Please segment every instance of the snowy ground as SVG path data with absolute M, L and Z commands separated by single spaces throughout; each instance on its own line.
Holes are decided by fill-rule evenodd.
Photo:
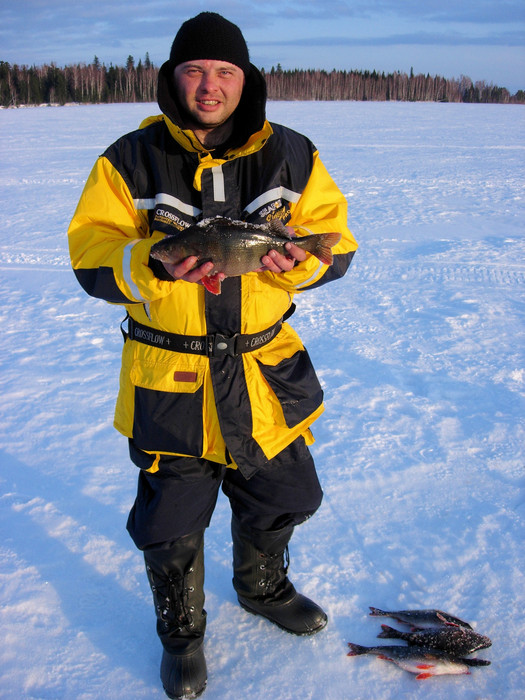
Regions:
M 222 496 L 207 536 L 208 686 L 205 697 L 216 700 L 245 697 L 256 700 L 510 699 L 521 697 L 524 685 L 525 592 L 524 529 L 525 248 L 523 199 L 525 110 L 522 106 L 388 103 L 272 103 L 268 115 L 310 135 L 350 203 L 349 222 L 361 246 L 346 279 L 297 299 L 299 308 L 292 321 L 307 344 L 326 389 L 326 412 L 316 425 L 315 454 L 326 497 L 318 515 L 296 531 L 291 549 L 293 581 L 327 608 L 331 625 L 315 638 L 294 638 L 238 608 L 231 586 L 228 504 Z M 142 561 L 124 530 L 126 515 L 134 497 L 136 470 L 128 461 L 126 442 L 111 428 L 121 349 L 120 309 L 86 297 L 69 269 L 65 231 L 93 161 L 110 142 L 156 110 L 154 104 L 0 110 L 0 215 L 1 421 L 0 698 L 69 700 L 163 698 L 157 672 L 160 653 Z M 390 609 L 436 607 L 462 617 L 493 640 L 493 647 L 477 654 L 493 662 L 467 676 L 448 676 L 422 681 L 388 663 L 370 657 L 347 658 L 347 641 L 374 645 L 381 620 L 367 616 L 369 605 Z

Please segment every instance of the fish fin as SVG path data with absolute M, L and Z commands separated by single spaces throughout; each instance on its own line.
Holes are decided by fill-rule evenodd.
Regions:
M 214 273 L 216 274 L 203 276 L 201 280 L 205 288 L 211 293 L 215 295 L 221 295 L 221 280 L 218 276 L 218 273 Z
M 287 238 L 291 240 L 293 237 L 287 229 L 283 222 L 279 219 L 272 219 L 268 224 L 268 231 L 276 235 Z
M 352 643 L 348 643 L 348 648 L 349 646 L 350 650 L 347 654 L 347 656 L 355 656 L 359 655 L 366 654 L 368 650 L 367 647 Z
M 383 631 L 376 636 L 379 638 L 398 638 L 401 633 L 397 630 L 388 626 L 383 624 L 381 627 Z
M 333 255 L 331 249 L 333 247 L 341 240 L 341 234 L 337 232 L 328 232 L 330 233 L 318 234 L 315 248 L 312 252 L 323 264 L 330 265 L 333 263 Z
M 456 617 L 451 616 L 446 613 L 441 613 L 441 611 L 437 611 L 436 615 L 441 622 L 446 626 L 456 626 L 462 628 L 472 629 L 470 624 Z M 449 619 L 446 618 L 445 615 L 448 615 Z
M 415 667 L 422 670 L 426 670 L 434 668 L 434 665 L 432 664 L 419 664 Z
M 460 627 L 460 625 L 452 621 L 447 620 L 441 612 L 437 612 L 436 616 L 445 626 L 456 627 Z
M 416 676 L 416 680 L 424 680 L 432 677 L 434 675 L 431 673 L 420 673 Z

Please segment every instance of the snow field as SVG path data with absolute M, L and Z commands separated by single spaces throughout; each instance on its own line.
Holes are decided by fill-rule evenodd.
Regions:
M 523 218 L 525 112 L 521 106 L 384 103 L 297 103 L 269 103 L 268 116 L 310 136 L 349 202 L 349 224 L 361 246 L 345 279 L 295 299 L 299 308 L 291 320 L 307 345 L 326 392 L 326 411 L 314 427 L 314 452 L 326 498 L 316 516 L 297 530 L 291 544 L 291 577 L 298 588 L 322 603 L 331 618 L 328 628 L 313 638 L 297 639 L 240 610 L 231 587 L 231 548 L 228 503 L 221 497 L 206 539 L 208 699 L 395 700 L 402 698 L 516 700 L 523 690 L 524 524 L 525 244 Z M 124 441 L 111 426 L 120 362 L 122 310 L 86 297 L 70 271 L 65 232 L 93 160 L 117 137 L 157 110 L 154 104 L 0 110 L 0 209 L 4 226 L 0 250 L 1 393 L 0 419 L 0 627 L 4 641 L 0 653 L 0 698 L 69 700 L 165 698 L 158 679 L 159 645 L 155 635 L 153 609 L 141 559 L 123 527 L 134 496 L 136 475 Z M 436 607 L 470 621 L 476 630 L 492 638 L 493 646 L 476 654 L 493 662 L 467 676 L 448 676 L 422 681 L 379 659 L 346 657 L 346 642 L 374 645 L 381 621 L 368 616 L 368 605 L 388 609 Z

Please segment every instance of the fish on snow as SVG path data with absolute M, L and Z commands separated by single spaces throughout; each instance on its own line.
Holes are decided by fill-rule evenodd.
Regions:
M 415 610 L 384 611 L 374 607 L 370 607 L 370 616 L 384 616 L 393 618 L 399 622 L 411 625 L 417 628 L 421 628 L 438 626 L 457 625 L 468 629 L 472 629 L 470 624 L 460 619 L 442 611 L 433 609 Z
M 383 631 L 377 637 L 384 639 L 400 639 L 412 646 L 421 646 L 439 650 L 455 656 L 462 656 L 491 646 L 491 641 L 488 637 L 478 634 L 471 629 L 455 624 L 449 623 L 445 626 L 429 628 L 415 628 L 410 632 L 403 632 L 385 625 L 381 625 Z
M 210 261 L 214 263 L 213 269 L 201 280 L 206 289 L 214 294 L 221 294 L 221 281 L 217 274 L 222 273 L 227 276 L 237 276 L 262 268 L 261 258 L 273 249 L 286 256 L 285 244 L 291 241 L 300 248 L 316 256 L 323 264 L 331 265 L 333 261 L 332 249 L 339 241 L 342 235 L 337 232 L 322 233 L 296 237 L 292 236 L 281 221 L 275 220 L 267 224 L 253 224 L 221 217 L 214 217 L 203 220 L 176 234 L 167 236 L 153 245 L 150 252 L 153 258 L 165 263 L 176 264 L 190 256 L 197 256 L 196 267 Z
M 449 674 L 453 675 L 470 674 L 469 667 L 490 665 L 490 661 L 479 659 L 472 659 L 458 658 L 441 651 L 424 647 L 408 646 L 377 646 L 369 647 L 348 643 L 350 650 L 347 655 L 352 657 L 365 654 L 374 655 L 378 658 L 392 662 L 407 671 L 416 674 L 416 680 L 423 680 L 434 676 Z

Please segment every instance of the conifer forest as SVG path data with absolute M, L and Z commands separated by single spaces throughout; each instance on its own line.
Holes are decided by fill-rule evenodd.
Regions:
M 480 81 L 474 82 L 466 76 L 449 79 L 438 76 L 411 73 L 346 70 L 309 70 L 305 69 L 285 70 L 279 64 L 268 71 L 261 70 L 266 77 L 269 100 L 360 101 L 420 101 L 482 103 L 525 103 L 525 90 L 518 90 L 513 96 L 507 89 Z M 14 65 L 0 60 L 0 107 L 47 104 L 155 102 L 158 70 L 146 54 L 145 60 L 140 59 L 137 64 L 130 54 L 124 66 L 106 66 L 95 56 L 91 64 L 80 63 L 59 68 L 55 63 L 40 66 Z

